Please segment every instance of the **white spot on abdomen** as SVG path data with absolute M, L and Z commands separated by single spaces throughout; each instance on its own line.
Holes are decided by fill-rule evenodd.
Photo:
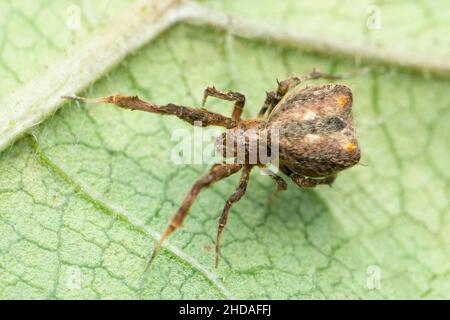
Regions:
M 321 139 L 320 135 L 314 134 L 306 134 L 304 138 L 305 142 L 312 143 L 319 141 Z
M 304 114 L 303 119 L 303 120 L 307 121 L 314 120 L 316 117 L 316 113 L 311 111 L 308 111 Z

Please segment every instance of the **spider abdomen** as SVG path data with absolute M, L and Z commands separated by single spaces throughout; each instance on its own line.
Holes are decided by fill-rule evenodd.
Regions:
M 324 85 L 313 86 L 294 91 L 281 100 L 274 109 L 268 120 L 268 128 L 279 130 L 279 146 L 280 163 L 292 172 L 313 177 L 321 177 L 328 176 L 354 165 L 360 161 L 360 150 L 357 142 L 352 112 L 352 105 L 353 99 L 351 91 L 347 86 L 338 84 L 328 84 Z

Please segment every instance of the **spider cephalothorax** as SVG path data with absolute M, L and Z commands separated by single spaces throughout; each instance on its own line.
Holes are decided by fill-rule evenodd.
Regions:
M 224 158 L 229 157 L 236 159 L 232 163 L 224 162 L 213 165 L 209 172 L 195 182 L 155 247 L 149 263 L 155 258 L 164 240 L 174 231 L 181 226 L 198 194 L 203 188 L 242 170 L 240 182 L 236 190 L 226 201 L 219 223 L 216 242 L 216 268 L 218 265 L 221 234 L 226 223 L 231 206 L 243 196 L 247 187 L 251 170 L 255 167 L 259 167 L 277 183 L 277 191 L 285 190 L 287 185 L 284 179 L 268 168 L 268 163 L 273 163 L 275 152 L 273 146 L 276 141 L 276 162 L 280 170 L 300 187 L 313 187 L 320 184 L 332 185 L 337 173 L 358 163 L 360 158 L 360 150 L 356 138 L 352 112 L 353 97 L 351 91 L 347 86 L 339 84 L 326 84 L 297 89 L 288 93 L 289 89 L 307 80 L 318 79 L 338 79 L 339 77 L 328 75 L 314 70 L 309 74 L 302 76 L 294 76 L 278 83 L 277 91 L 267 93 L 266 100 L 256 119 L 242 120 L 241 116 L 245 103 L 245 96 L 241 93 L 229 91 L 225 92 L 209 87 L 205 90 L 203 102 L 210 96 L 235 102 L 231 118 L 199 108 L 193 108 L 173 104 L 159 105 L 143 101 L 136 97 L 117 95 L 96 99 L 72 97 L 63 98 L 85 102 L 95 102 L 112 103 L 126 109 L 137 110 L 175 116 L 189 123 L 202 126 L 222 126 L 229 130 L 217 138 L 217 146 Z M 261 153 L 261 145 L 265 148 L 266 154 Z

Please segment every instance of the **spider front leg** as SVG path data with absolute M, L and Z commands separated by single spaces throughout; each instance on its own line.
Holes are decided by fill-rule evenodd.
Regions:
M 125 109 L 138 110 L 166 115 L 173 115 L 193 125 L 210 126 L 210 125 L 221 126 L 229 129 L 234 127 L 237 125 L 237 121 L 223 115 L 208 111 L 202 108 L 195 108 L 177 105 L 173 104 L 159 105 L 141 100 L 136 96 L 115 95 L 102 98 L 87 98 L 64 96 L 61 98 L 89 103 L 111 103 Z
M 202 189 L 211 185 L 216 182 L 237 172 L 242 168 L 242 164 L 215 164 L 206 175 L 198 179 L 184 199 L 178 210 L 171 220 L 169 224 L 156 245 L 151 256 L 145 270 L 147 270 L 151 263 L 157 255 L 165 239 L 177 229 L 181 226 L 189 211 L 193 203 Z
M 327 74 L 313 69 L 309 74 L 303 75 L 295 75 L 288 78 L 280 82 L 278 80 L 278 87 L 276 92 L 271 91 L 266 93 L 266 98 L 265 102 L 258 115 L 258 118 L 262 118 L 268 110 L 268 116 L 272 112 L 273 108 L 277 105 L 286 94 L 289 90 L 289 89 L 302 83 L 309 80 L 324 79 L 336 80 L 342 78 L 342 76 Z
M 281 96 L 278 96 L 276 92 L 270 91 L 266 93 L 266 98 L 263 106 L 260 110 L 257 117 L 259 118 L 263 118 L 267 111 L 268 110 L 269 110 L 268 114 L 269 116 L 272 110 L 278 103 L 282 98 Z
M 342 79 L 342 76 L 323 73 L 314 69 L 309 74 L 303 75 L 295 75 L 288 78 L 280 82 L 278 82 L 277 95 L 283 97 L 287 93 L 289 89 L 302 83 L 309 80 L 326 79 L 331 80 L 335 80 Z
M 311 188 L 321 184 L 325 184 L 331 186 L 335 180 L 336 179 L 336 175 L 332 175 L 324 178 L 316 179 L 306 177 L 301 175 L 293 174 L 289 177 L 299 186 L 305 188 Z
M 232 112 L 232 116 L 231 118 L 235 121 L 240 121 L 241 114 L 242 114 L 245 103 L 245 95 L 238 92 L 230 91 L 221 91 L 217 89 L 213 86 L 214 87 L 207 87 L 204 92 L 203 103 L 202 101 L 202 106 L 204 106 L 209 95 L 210 96 L 215 97 L 224 100 L 231 101 L 235 101 L 234 107 Z
M 240 179 L 240 182 L 236 190 L 228 199 L 226 203 L 219 221 L 219 224 L 217 232 L 216 243 L 216 256 L 215 265 L 217 269 L 219 264 L 219 259 L 220 243 L 223 230 L 227 222 L 228 216 L 231 208 L 233 204 L 239 201 L 245 193 L 247 188 L 250 176 L 250 173 L 253 167 L 252 165 L 245 165 Z

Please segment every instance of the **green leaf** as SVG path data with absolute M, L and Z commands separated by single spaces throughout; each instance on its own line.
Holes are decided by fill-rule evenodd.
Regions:
M 179 128 L 193 130 L 189 125 L 168 117 L 122 110 L 113 106 L 68 104 L 27 136 L 0 154 L 0 298 L 129 298 L 133 299 L 220 298 L 449 298 L 450 278 L 449 154 L 447 137 L 450 133 L 449 80 L 403 71 L 394 67 L 373 68 L 371 72 L 343 81 L 352 88 L 355 99 L 354 109 L 363 156 L 362 164 L 340 174 L 333 188 L 299 189 L 292 184 L 269 206 L 267 201 L 275 187 L 270 179 L 254 170 L 246 196 L 233 208 L 222 239 L 220 269 L 215 271 L 213 247 L 219 215 L 226 199 L 239 183 L 235 175 L 202 192 L 192 208 L 183 228 L 174 234 L 146 275 L 143 271 L 151 249 L 192 184 L 208 167 L 204 165 L 175 165 L 170 160 L 175 141 L 171 140 L 173 130 Z M 172 102 L 199 107 L 204 87 L 209 85 L 243 92 L 248 97 L 244 117 L 255 117 L 264 99 L 265 91 L 275 88 L 276 80 L 293 73 L 305 73 L 315 67 L 323 71 L 342 73 L 362 68 L 354 60 L 303 51 L 297 48 L 239 38 L 208 28 L 177 24 L 79 95 L 97 97 L 121 92 L 159 103 Z M 246 2 L 205 3 L 245 17 L 286 24 L 292 27 L 305 26 L 309 32 L 366 44 L 376 41 L 391 49 L 398 44 L 413 52 L 435 54 L 446 58 L 449 46 L 440 18 L 445 10 L 422 2 L 417 4 L 380 5 L 383 21 L 382 29 L 375 31 L 365 30 L 366 7 L 352 10 L 327 5 L 326 1 L 309 3 L 300 11 L 295 1 L 276 8 L 268 0 L 252 6 Z M 2 48 L 0 98 L 46 69 L 44 65 L 64 54 L 60 39 L 66 36 L 60 27 L 67 3 L 52 2 L 48 8 L 41 2 L 34 10 L 31 1 L 16 8 L 2 0 L 0 4 L 15 14 L 0 16 L 0 24 L 13 24 L 21 36 L 9 35 Z M 232 105 L 211 99 L 206 108 L 229 115 Z M 26 45 L 18 43 L 20 37 L 33 39 L 35 49 L 28 52 Z M 419 21 L 397 14 L 402 9 L 421 17 Z M 428 34 L 439 40 L 436 46 L 426 42 Z M 120 10 L 126 1 L 113 1 L 115 10 Z M 398 31 L 394 26 L 410 24 L 410 29 Z M 418 36 L 417 41 L 402 38 L 406 34 Z M 380 288 L 371 288 L 379 275 Z M 322 26 L 336 22 L 336 26 L 328 30 Z M 84 30 L 86 38 L 95 28 Z M 349 28 L 357 34 L 349 37 Z

